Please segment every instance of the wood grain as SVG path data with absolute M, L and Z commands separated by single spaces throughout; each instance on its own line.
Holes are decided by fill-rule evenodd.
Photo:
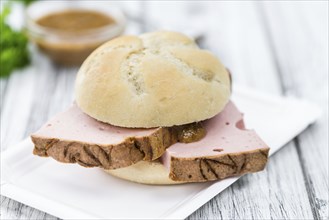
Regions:
M 284 93 L 291 94 L 311 100 L 323 108 L 323 114 L 319 122 L 309 128 L 308 132 L 304 132 L 300 135 L 294 141 L 303 172 L 304 179 L 314 219 L 329 219 L 328 194 L 328 182 L 328 155 L 328 2 L 314 2 L 310 4 L 303 2 L 296 4 L 288 2 L 283 5 L 269 3 L 262 6 L 266 14 L 265 18 L 268 22 L 268 34 L 272 36 L 270 40 L 273 45 L 273 51 L 277 58 L 277 63 L 280 67 L 281 80 L 283 85 Z M 278 34 L 277 29 L 281 29 L 285 35 Z M 296 19 L 301 19 L 300 22 L 295 23 Z
M 59 112 L 62 103 L 67 106 L 71 101 L 72 92 L 68 92 L 68 87 L 71 91 L 74 77 L 70 76 L 75 74 L 75 71 L 70 74 L 65 69 L 63 73 L 60 73 L 59 69 L 54 67 L 52 63 L 40 54 L 34 51 L 32 65 L 24 70 L 15 72 L 7 81 L 7 86 L 3 105 L 1 109 L 1 138 L 1 150 L 4 150 L 8 147 L 17 143 L 43 124 L 50 117 L 49 110 L 56 107 Z M 17 202 L 8 198 L 1 196 L 1 219 L 59 219 L 55 217 Z M 69 79 L 67 83 L 57 83 L 59 75 L 62 75 Z M 60 100 L 55 103 L 55 94 L 60 94 Z M 65 101 L 70 98 L 70 101 Z
M 265 171 L 255 174 L 247 175 L 192 214 L 189 219 L 328 219 L 328 70 L 328 1 L 299 1 L 261 2 L 221 1 L 219 2 L 127 2 L 120 3 L 130 18 L 126 33 L 133 34 L 160 29 L 167 29 L 181 31 L 199 37 L 201 46 L 212 50 L 232 72 L 234 81 L 274 94 L 293 95 L 318 103 L 323 109 L 324 114 L 319 122 L 309 128 L 272 157 Z M 9 78 L 0 80 L 1 104 L 1 151 L 18 142 L 40 126 L 51 116 L 67 107 L 73 100 L 73 83 L 77 69 L 67 69 L 56 66 L 33 48 L 33 65 L 23 70 L 17 71 Z M 1 197 L 1 219 L 57 219 L 57 218 L 4 197 Z

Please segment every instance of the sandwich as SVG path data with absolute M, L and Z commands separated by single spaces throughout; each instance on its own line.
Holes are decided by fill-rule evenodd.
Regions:
M 245 128 L 242 114 L 230 99 L 231 91 L 231 81 L 229 72 L 221 62 L 211 52 L 200 49 L 192 39 L 180 33 L 164 31 L 158 31 L 135 36 L 121 36 L 106 43 L 99 47 L 84 61 L 77 74 L 75 85 L 75 102 L 65 111 L 56 115 L 31 136 L 34 146 L 33 153 L 38 156 L 51 157 L 60 162 L 67 163 L 76 163 L 84 167 L 100 167 L 111 175 L 131 181 L 147 184 L 174 184 L 211 181 L 263 170 L 267 162 L 269 148 L 255 132 Z

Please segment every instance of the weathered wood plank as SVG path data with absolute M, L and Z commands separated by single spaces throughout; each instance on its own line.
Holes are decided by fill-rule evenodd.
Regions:
M 51 109 L 61 108 L 61 104 L 68 104 L 67 99 L 71 99 L 71 91 L 72 83 L 74 78 L 72 73 L 60 72 L 44 57 L 38 53 L 32 53 L 34 54 L 31 66 L 10 76 L 5 95 L 3 107 L 1 113 L 1 121 L 2 125 L 1 134 L 1 142 L 2 150 L 20 141 L 40 126 L 48 119 L 50 110 Z M 56 219 L 57 218 L 5 197 L 1 196 L 1 219 Z M 61 76 L 65 76 L 69 80 L 63 81 Z
M 223 218 L 243 219 L 256 218 L 264 219 L 272 217 L 277 218 L 310 218 L 312 215 L 305 187 L 299 183 L 303 182 L 303 176 L 296 150 L 291 143 L 285 152 L 281 152 L 272 159 L 267 170 L 262 173 L 246 176 L 240 181 L 228 190 L 221 194 L 204 207 L 199 210 L 189 217 L 190 219 L 209 218 L 209 219 L 222 217 Z M 203 15 L 199 18 L 205 21 L 210 21 L 201 23 L 206 27 L 205 45 L 213 50 L 232 71 L 235 80 L 241 83 L 249 85 L 276 94 L 281 94 L 281 87 L 274 60 L 267 37 L 263 30 L 257 10 L 252 3 L 226 3 L 221 2 L 216 4 L 212 2 L 208 6 L 202 5 Z M 170 18 L 176 22 L 171 24 L 174 29 L 188 21 L 194 21 L 185 10 L 188 10 L 185 6 L 178 10 L 178 4 L 172 5 L 162 3 L 161 7 L 154 3 L 154 5 L 148 5 L 148 11 L 152 11 L 147 20 L 154 21 L 162 24 L 161 19 L 166 20 L 165 12 L 171 11 Z M 284 177 L 291 177 L 283 187 L 281 184 L 275 184 L 279 179 Z M 276 166 L 281 163 L 292 168 L 288 170 L 283 166 Z M 285 192 L 294 192 L 286 196 L 281 196 Z M 163 26 L 170 26 L 167 21 L 163 21 Z M 260 187 L 271 190 L 258 191 Z M 245 183 L 249 183 L 249 187 L 243 187 Z M 242 200 L 245 205 L 240 205 Z M 283 154 L 287 154 L 287 156 L 279 156 Z M 262 212 L 258 211 L 260 207 Z M 206 209 L 207 206 L 212 208 Z M 252 196 L 256 193 L 257 196 Z M 272 213 L 274 209 L 276 212 Z
M 329 206 L 328 201 L 328 1 L 316 1 L 311 3 L 301 2 L 286 2 L 282 4 L 267 3 L 262 5 L 265 11 L 264 17 L 267 21 L 270 35 L 280 67 L 285 92 L 309 99 L 321 106 L 323 110 L 322 118 L 306 132 L 302 133 L 296 140 L 297 151 L 303 168 L 304 179 L 314 218 L 317 219 L 328 219 Z
M 10 145 L 17 143 L 23 138 L 24 134 L 31 108 L 33 104 L 33 88 L 35 84 L 36 75 L 33 66 L 25 70 L 14 73 L 10 78 L 7 83 L 6 93 L 4 95 L 3 101 L 3 105 L 1 109 L 1 146 L 2 150 L 6 149 Z
M 1 219 L 8 220 L 24 220 L 28 219 L 49 220 L 55 220 L 59 219 L 55 217 L 43 212 L 20 203 L 11 199 L 1 196 L 1 213 L 0 215 Z

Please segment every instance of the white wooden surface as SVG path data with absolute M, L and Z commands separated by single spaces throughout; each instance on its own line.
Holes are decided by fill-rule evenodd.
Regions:
M 243 177 L 236 183 L 192 214 L 188 219 L 328 219 L 328 95 L 328 1 L 285 1 L 275 2 L 269 1 L 247 2 L 236 1 L 204 2 L 148 2 L 125 2 L 120 4 L 130 17 L 127 33 L 133 34 L 160 29 L 179 30 L 199 36 L 199 42 L 202 47 L 212 50 L 232 72 L 234 80 L 268 93 L 284 95 L 292 95 L 315 102 L 323 108 L 323 115 L 317 123 L 311 126 L 270 159 L 269 163 L 265 171 Z M 52 115 L 68 106 L 73 99 L 73 84 L 77 68 L 67 69 L 53 65 L 48 59 L 33 49 L 33 62 L 31 66 L 12 75 L 7 79 L 1 79 L 1 149 L 3 150 L 18 142 L 40 126 Z M 7 198 L 1 196 L 1 219 L 58 219 L 56 218 Z

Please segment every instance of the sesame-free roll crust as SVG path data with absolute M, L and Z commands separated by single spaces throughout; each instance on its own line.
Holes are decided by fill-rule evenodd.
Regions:
M 134 128 L 167 127 L 201 121 L 212 117 L 221 111 L 228 102 L 230 94 L 230 81 L 228 72 L 216 57 L 208 51 L 199 49 L 195 42 L 186 36 L 175 32 L 160 31 L 136 36 L 122 36 L 106 43 L 94 51 L 86 60 L 81 67 L 78 73 L 75 86 L 75 95 L 77 104 L 85 113 L 98 120 L 117 126 Z

